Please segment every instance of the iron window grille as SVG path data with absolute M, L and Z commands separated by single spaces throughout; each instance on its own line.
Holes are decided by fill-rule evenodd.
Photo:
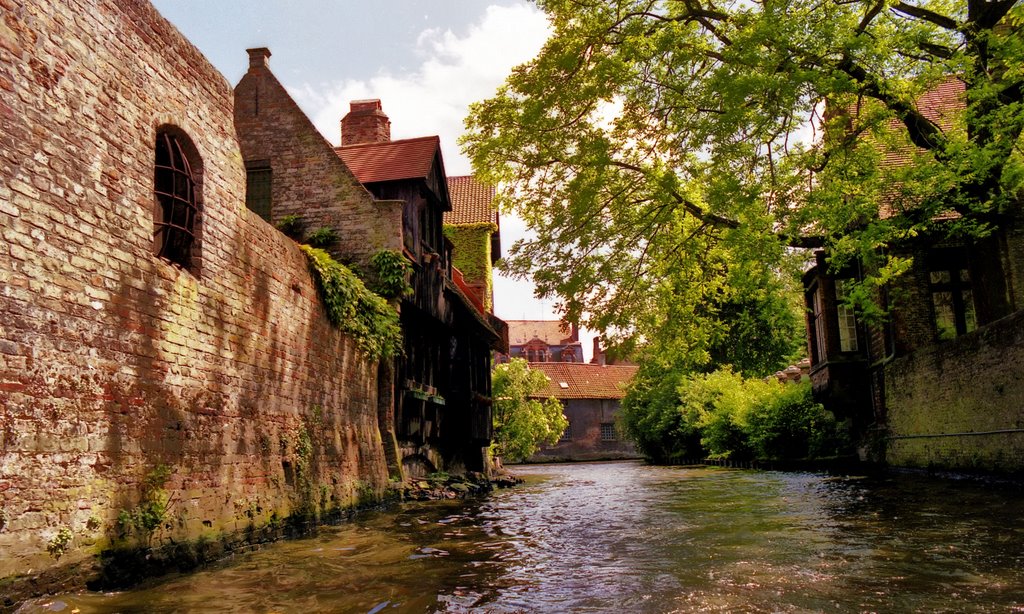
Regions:
M 187 268 L 191 265 L 192 253 L 195 242 L 195 229 L 198 216 L 195 182 L 190 163 L 175 135 L 165 132 L 157 134 L 154 181 L 154 189 L 157 208 L 155 217 L 154 246 L 156 255 Z

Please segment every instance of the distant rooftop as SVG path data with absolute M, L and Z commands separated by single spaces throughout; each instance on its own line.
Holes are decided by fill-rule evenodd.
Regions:
M 546 388 L 534 395 L 541 398 L 553 397 L 560 399 L 622 399 L 625 395 L 625 389 L 632 380 L 639 368 L 634 365 L 600 365 L 581 363 L 550 363 L 530 363 L 530 368 L 545 373 L 551 380 Z
M 579 343 L 570 340 L 572 333 L 570 325 L 560 320 L 506 320 L 509 327 L 509 345 L 524 345 L 533 339 L 537 338 L 549 345 L 561 345 L 569 343 Z

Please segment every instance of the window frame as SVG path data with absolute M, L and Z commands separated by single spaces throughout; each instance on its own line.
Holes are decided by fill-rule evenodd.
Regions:
M 201 163 L 190 140 L 186 135 L 169 125 L 157 130 L 154 146 L 153 196 L 154 200 L 153 219 L 153 253 L 158 257 L 192 272 L 198 271 L 201 221 Z

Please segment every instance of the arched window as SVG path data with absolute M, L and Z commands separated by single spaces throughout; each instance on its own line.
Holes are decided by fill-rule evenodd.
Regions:
M 191 267 L 195 242 L 195 235 L 199 211 L 197 201 L 195 178 L 189 161 L 177 136 L 167 130 L 157 133 L 155 160 L 154 189 L 156 204 L 154 224 L 154 250 L 157 255 L 187 268 Z

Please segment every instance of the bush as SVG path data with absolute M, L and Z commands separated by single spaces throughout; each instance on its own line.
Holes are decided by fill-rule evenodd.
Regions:
M 850 446 L 845 424 L 838 424 L 833 416 L 812 399 L 810 384 L 782 384 L 774 380 L 745 379 L 727 367 L 708 374 L 683 375 L 666 371 L 637 376 L 623 403 L 623 422 L 627 433 L 645 456 L 655 462 L 673 462 L 702 455 L 719 459 L 768 461 L 808 459 L 831 457 L 848 453 Z

